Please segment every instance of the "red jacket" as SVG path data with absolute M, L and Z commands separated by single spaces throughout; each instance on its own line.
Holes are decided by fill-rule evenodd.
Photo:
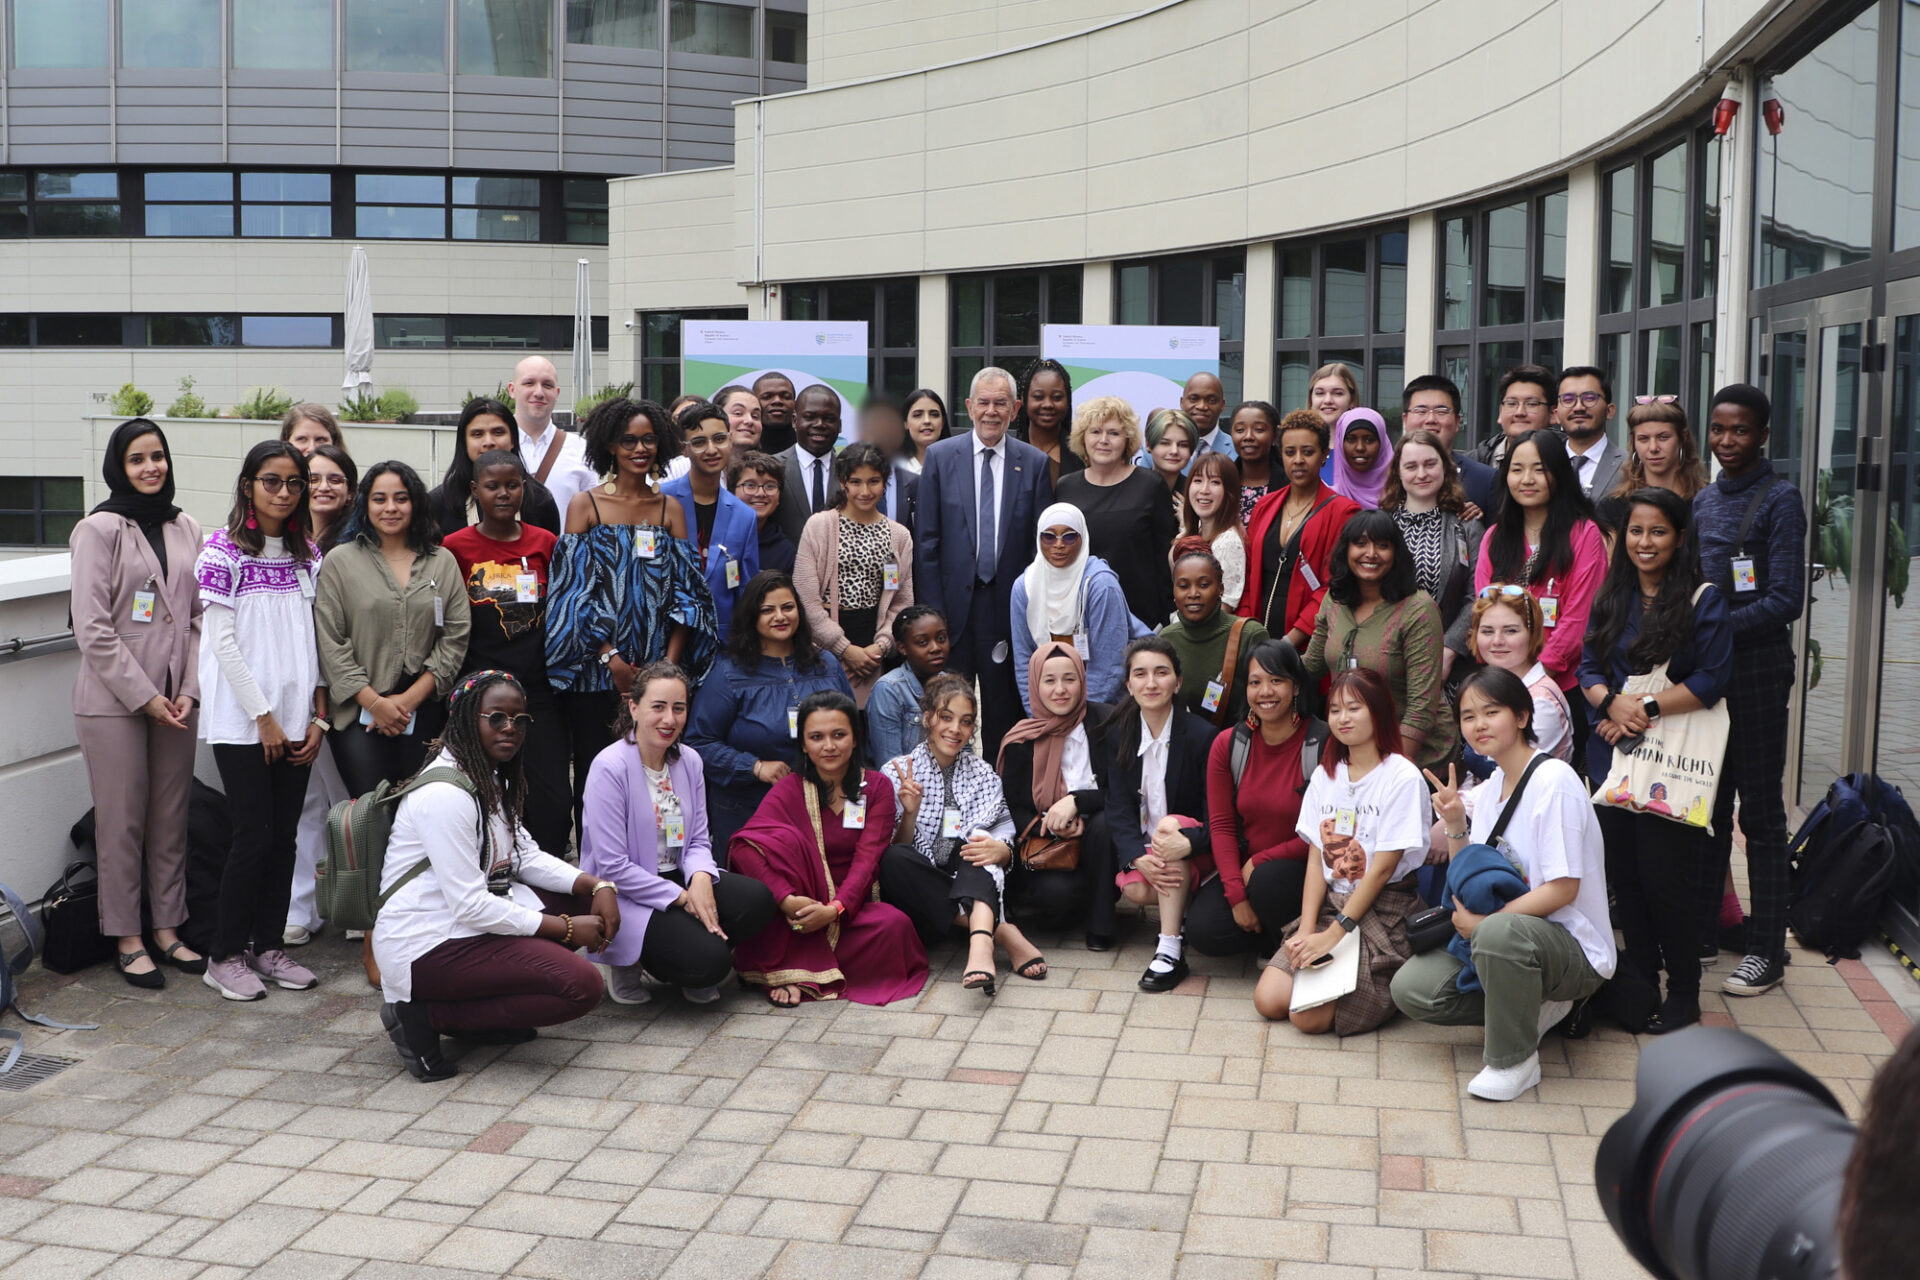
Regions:
M 1332 549 L 1348 520 L 1361 509 L 1356 503 L 1321 482 L 1312 505 L 1318 509 L 1307 520 L 1290 582 L 1284 624 L 1268 628 L 1277 637 L 1295 629 L 1310 637 L 1329 578 L 1329 566 Z M 1243 617 L 1264 618 L 1267 587 L 1261 582 L 1264 568 L 1264 543 L 1269 527 L 1280 518 L 1280 513 L 1291 492 L 1290 485 L 1270 492 L 1257 501 L 1248 523 L 1246 584 L 1236 611 Z M 1305 569 L 1310 566 L 1316 585 L 1310 585 Z

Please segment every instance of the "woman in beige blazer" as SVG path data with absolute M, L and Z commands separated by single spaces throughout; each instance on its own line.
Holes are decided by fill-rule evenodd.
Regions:
M 812 515 L 804 526 L 795 559 L 793 582 L 817 644 L 841 660 L 858 705 L 863 708 L 892 646 L 892 620 L 914 601 L 912 582 L 912 536 L 906 528 L 880 512 L 889 466 L 878 447 L 862 442 L 845 447 L 834 460 L 835 477 L 840 487 L 832 508 Z
M 118 941 L 118 970 L 135 987 L 159 989 L 165 982 L 144 942 L 140 896 L 143 871 L 155 942 L 164 960 L 189 973 L 204 973 L 206 960 L 182 943 L 177 931 L 186 918 L 184 871 L 200 690 L 197 669 L 202 610 L 194 570 L 203 535 L 199 523 L 173 505 L 175 486 L 166 439 L 156 423 L 134 418 L 114 430 L 105 452 L 103 474 L 110 495 L 70 533 L 72 624 L 81 658 L 73 695 L 76 734 L 88 772 L 95 810 L 100 930 Z

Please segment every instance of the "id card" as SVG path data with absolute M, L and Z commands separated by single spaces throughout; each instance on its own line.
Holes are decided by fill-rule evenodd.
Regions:
M 132 608 L 132 621 L 139 623 L 152 623 L 156 601 L 156 593 L 150 590 L 141 590 L 134 594 Z
M 538 602 L 538 577 L 530 573 L 520 573 L 515 576 L 516 603 L 531 604 Z
M 1211 680 L 1207 683 L 1201 703 L 1202 709 L 1209 713 L 1215 712 L 1219 709 L 1225 690 L 1218 680 Z
M 296 567 L 296 576 L 301 594 L 306 600 L 313 600 L 316 595 L 315 582 L 310 569 L 304 566 Z
M 730 559 L 725 562 L 725 581 L 727 589 L 735 589 L 739 587 L 741 579 L 741 573 L 739 561 L 735 559 Z
M 961 838 L 963 834 L 961 812 L 953 807 L 943 810 L 939 833 L 942 838 Z
M 685 823 L 683 818 L 673 817 L 666 820 L 663 825 L 663 831 L 667 846 L 677 848 L 683 846 L 685 842 Z
M 1073 643 L 1076 653 L 1084 662 L 1090 659 L 1090 646 L 1088 634 L 1084 631 L 1076 631 L 1073 636 Z
M 635 553 L 639 559 L 655 559 L 658 553 L 657 530 L 651 527 L 638 526 L 635 532 Z
M 1341 808 L 1336 810 L 1334 830 L 1336 835 L 1350 837 L 1355 834 L 1357 827 L 1357 818 L 1356 811 L 1351 808 Z
M 900 588 L 900 581 L 899 564 L 890 562 L 883 565 L 883 590 L 896 591 Z
M 445 626 L 445 604 L 444 597 L 436 594 L 433 599 L 434 624 L 436 628 Z
M 842 824 L 844 828 L 853 830 L 864 829 L 865 821 L 866 803 L 863 799 L 858 801 L 848 800 L 844 806 L 842 817 Z
M 1543 626 L 1550 628 L 1557 624 L 1558 608 L 1558 601 L 1557 596 L 1547 595 L 1539 598 L 1538 602 L 1541 610 Z
M 1301 574 L 1310 590 L 1320 590 L 1321 583 L 1314 571 L 1312 566 L 1304 560 L 1299 560 L 1298 565 Z
M 790 705 L 788 709 L 788 716 L 789 738 L 797 738 L 799 721 L 798 717 L 799 709 L 797 705 Z
M 1753 557 L 1732 557 L 1731 564 L 1734 593 L 1751 593 L 1757 590 L 1757 577 Z

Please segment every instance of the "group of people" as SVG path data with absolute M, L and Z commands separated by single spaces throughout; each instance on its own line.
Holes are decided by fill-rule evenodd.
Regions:
M 1500 383 L 1500 430 L 1477 457 L 1457 453 L 1459 389 L 1434 375 L 1407 384 L 1397 441 L 1342 364 L 1317 370 L 1306 407 L 1227 403 L 1218 378 L 1200 373 L 1143 425 L 1123 399 L 1074 399 L 1064 366 L 977 372 L 959 435 L 936 391 L 864 404 L 845 446 L 840 395 L 772 373 L 706 398 L 602 400 L 574 432 L 553 425 L 558 375 L 538 356 L 516 367 L 509 402 L 481 397 L 462 410 L 452 464 L 434 488 L 400 461 L 357 467 L 327 410 L 303 404 L 241 463 L 227 525 L 209 537 L 178 507 L 165 431 L 143 418 L 122 424 L 105 450 L 106 500 L 74 530 L 75 715 L 98 814 L 101 922 L 129 984 L 156 989 L 167 964 L 240 1001 L 317 984 L 289 952 L 321 929 L 313 894 L 330 806 L 384 784 L 401 789 L 365 963 L 400 1058 L 422 1080 L 451 1074 L 439 1037 L 515 1042 L 610 999 L 640 1004 L 665 985 L 707 1003 L 732 971 L 778 1007 L 831 997 L 886 1004 L 923 988 L 929 945 L 965 936 L 963 987 L 994 995 L 1001 952 L 1018 980 L 1045 981 L 1048 963 L 1021 926 L 1077 927 L 1092 950 L 1114 947 L 1121 900 L 1153 915 L 1158 936 L 1140 988 L 1168 992 L 1189 977 L 1187 952 L 1267 956 L 1254 1005 L 1308 1033 L 1369 1031 L 1395 1014 L 1488 1027 L 1481 1097 L 1514 1098 L 1538 1081 L 1538 1039 L 1607 981 L 1666 982 L 1650 1032 L 1697 1022 L 1702 963 L 1727 941 L 1743 954 L 1724 989 L 1754 995 L 1782 980 L 1786 901 L 1784 765 L 1791 626 L 1804 596 L 1804 507 L 1766 458 L 1769 402 L 1744 384 L 1716 394 L 1707 436 L 1721 470 L 1710 484 L 1673 397 L 1638 397 L 1624 451 L 1607 439 L 1613 392 L 1601 370 L 1515 368 Z M 1724 702 L 1733 722 L 1711 830 L 1589 800 L 1613 755 L 1659 719 Z M 197 737 L 211 744 L 235 825 L 207 956 L 183 941 L 186 808 Z M 1528 888 L 1504 904 L 1461 900 L 1439 882 L 1490 845 Z M 1352 936 L 1360 977 L 1338 1000 L 1294 1009 L 1296 980 Z M 1406 922 L 1432 900 L 1452 908 L 1455 945 L 1415 956 Z M 1736 798 L 1750 864 L 1754 914 L 1744 920 L 1727 871 Z M 1660 692 L 1624 691 L 1657 668 Z

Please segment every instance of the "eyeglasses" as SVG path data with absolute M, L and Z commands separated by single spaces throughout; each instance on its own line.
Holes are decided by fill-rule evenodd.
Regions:
M 486 713 L 480 717 L 487 725 L 497 732 L 505 732 L 510 726 L 515 730 L 525 732 L 533 722 L 533 717 L 526 712 L 513 715 L 497 711 L 492 713 Z
M 1491 584 L 1478 592 L 1478 598 L 1483 599 L 1502 597 L 1511 598 L 1517 598 L 1527 594 L 1527 590 L 1524 586 L 1513 584 Z
M 626 434 L 615 440 L 616 447 L 623 451 L 631 452 L 637 448 L 644 447 L 651 449 L 658 446 L 658 435 L 650 434 L 644 435 Z
M 1577 405 L 1588 407 L 1592 407 L 1603 401 L 1605 397 L 1601 393 L 1592 391 L 1584 391 L 1576 393 L 1564 393 L 1559 396 L 1559 403 L 1564 407 L 1573 407 Z
M 1513 398 L 1507 398 L 1500 401 L 1499 407 L 1506 411 L 1523 410 L 1530 411 L 1537 411 L 1547 406 L 1547 402 L 1542 399 L 1532 398 L 1524 400 Z
M 1645 405 L 1653 403 L 1672 404 L 1677 402 L 1679 396 L 1670 394 L 1668 395 L 1642 395 L 1634 397 L 1636 405 Z
M 736 495 L 747 495 L 751 494 L 770 495 L 778 494 L 781 486 L 776 482 L 770 481 L 750 482 L 739 483 L 735 489 Z
M 1077 531 L 1069 530 L 1057 533 L 1049 530 L 1040 532 L 1040 542 L 1044 545 L 1075 545 L 1079 543 L 1081 535 Z
M 1403 415 L 1406 419 L 1413 420 L 1436 418 L 1445 418 L 1454 416 L 1457 412 L 1454 408 L 1446 406 L 1420 406 L 1405 410 Z
M 307 481 L 298 477 L 284 478 L 277 475 L 259 475 L 252 478 L 254 483 L 260 485 L 269 494 L 279 494 L 284 490 L 292 494 L 300 494 L 307 488 Z

